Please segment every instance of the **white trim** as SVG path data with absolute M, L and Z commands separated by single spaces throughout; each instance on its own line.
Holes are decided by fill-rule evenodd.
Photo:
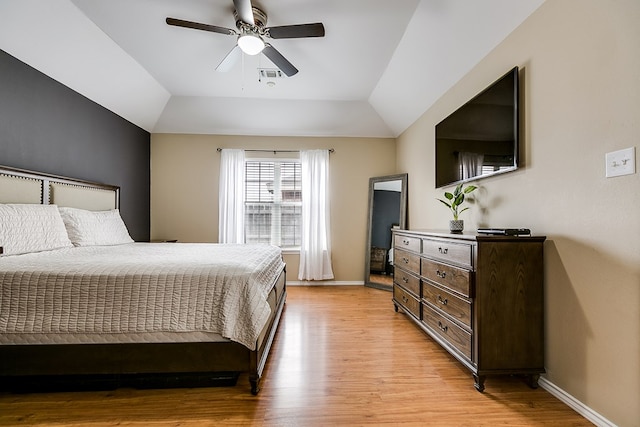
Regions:
M 299 255 L 300 253 L 300 247 L 282 247 L 281 250 L 283 255 Z
M 332 281 L 328 280 L 324 281 L 291 281 L 287 280 L 287 286 L 364 286 L 364 281 Z
M 544 377 L 540 377 L 538 383 L 540 387 L 544 389 L 591 422 L 600 427 L 616 427 L 616 425 L 571 395 L 548 380 Z

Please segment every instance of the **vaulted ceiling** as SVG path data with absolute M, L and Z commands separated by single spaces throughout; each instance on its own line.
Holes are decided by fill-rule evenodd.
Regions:
M 214 70 L 236 43 L 237 37 L 166 25 L 165 18 L 170 17 L 235 29 L 233 0 L 0 0 L 0 49 L 1 49 L 152 133 L 188 133 L 245 135 L 397 137 L 442 95 L 545 1 L 538 0 L 254 0 L 252 4 L 268 14 L 267 27 L 318 22 L 323 22 L 326 34 L 323 38 L 272 39 L 267 40 L 300 71 L 292 77 L 261 78 L 258 69 L 276 69 L 264 55 L 243 55 L 227 73 Z

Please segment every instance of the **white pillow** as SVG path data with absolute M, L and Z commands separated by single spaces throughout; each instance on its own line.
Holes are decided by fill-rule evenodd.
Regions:
M 115 245 L 129 243 L 133 242 L 121 217 L 118 209 L 114 209 L 105 211 L 90 211 L 81 209 L 65 207 L 60 207 L 59 210 L 67 230 L 69 238 L 75 246 L 90 246 Z
M 22 204 L 0 204 L 0 244 L 3 248 L 3 255 L 13 255 L 57 249 L 72 246 L 67 234 L 63 221 L 56 205 Z

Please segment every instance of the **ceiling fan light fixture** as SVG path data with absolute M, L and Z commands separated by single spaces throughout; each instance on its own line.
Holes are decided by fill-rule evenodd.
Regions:
M 259 35 L 246 32 L 239 36 L 237 43 L 241 50 L 245 53 L 249 55 L 256 55 L 260 53 L 265 48 L 265 44 L 263 40 Z

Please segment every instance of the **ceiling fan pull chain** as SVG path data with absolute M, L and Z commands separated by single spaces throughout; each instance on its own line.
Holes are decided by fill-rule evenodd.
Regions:
M 260 55 L 258 59 L 258 69 L 257 67 L 258 75 L 258 82 L 262 83 L 262 75 L 260 70 L 264 69 L 263 68 L 262 63 L 262 55 Z

